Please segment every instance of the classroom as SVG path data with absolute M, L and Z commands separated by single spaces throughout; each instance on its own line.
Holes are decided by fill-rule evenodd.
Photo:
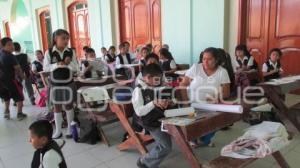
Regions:
M 0 168 L 189 168 L 300 168 L 300 67 L 298 63 L 300 52 L 300 6 L 299 0 L 0 0 Z

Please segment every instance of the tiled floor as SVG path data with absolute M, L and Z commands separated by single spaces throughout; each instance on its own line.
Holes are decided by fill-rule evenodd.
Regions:
M 76 143 L 71 140 L 67 140 L 67 142 L 63 149 L 63 152 L 66 158 L 67 163 L 70 168 L 136 168 L 136 161 L 140 154 L 133 150 L 131 151 L 121 152 L 116 149 L 116 146 L 120 141 L 124 132 L 123 128 L 117 123 L 105 127 L 104 129 L 113 145 L 114 146 L 108 147 L 101 143 L 95 145 L 79 144 Z M 23 121 L 18 121 L 15 119 L 8 121 L 4 120 L 2 110 L 4 105 L 0 105 L 1 112 L 0 113 L 0 168 L 25 168 L 30 167 L 30 163 L 32 158 L 33 150 L 28 140 L 28 125 L 37 118 L 38 114 L 42 113 L 45 109 L 31 106 L 26 103 L 25 105 L 24 112 L 28 114 L 29 118 Z M 198 157 L 204 163 L 214 158 L 219 155 L 220 150 L 223 146 L 242 134 L 243 131 L 248 125 L 242 122 L 238 122 L 229 131 L 219 131 L 215 138 L 216 148 L 198 148 L 195 152 Z M 286 148 L 281 151 L 292 168 L 300 168 L 300 135 L 296 135 L 292 142 Z M 162 163 L 161 168 L 185 168 L 190 167 L 180 152 L 177 146 L 174 144 L 172 154 Z M 252 163 L 248 168 L 261 168 L 278 167 L 273 158 L 268 157 Z M 300 99 L 299 97 L 290 95 L 288 98 L 288 104 L 293 104 Z M 12 110 L 12 118 L 15 118 L 14 106 Z

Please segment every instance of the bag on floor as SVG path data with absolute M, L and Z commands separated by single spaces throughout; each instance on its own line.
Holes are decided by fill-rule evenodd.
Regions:
M 47 95 L 47 89 L 45 89 L 47 88 L 43 89 L 40 93 L 39 97 L 36 102 L 36 105 L 39 107 L 46 107 Z
M 97 143 L 97 142 L 101 140 L 101 138 L 100 138 L 97 126 L 97 124 L 89 118 L 87 113 L 85 112 L 80 112 L 78 116 L 79 126 L 80 129 L 79 134 L 79 141 L 77 142 L 84 143 L 85 143 L 93 145 Z

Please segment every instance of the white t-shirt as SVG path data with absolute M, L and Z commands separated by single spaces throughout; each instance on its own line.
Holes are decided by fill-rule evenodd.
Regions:
M 190 100 L 193 102 L 202 102 L 206 101 L 208 97 L 215 97 L 219 95 L 221 85 L 226 84 L 230 84 L 230 79 L 227 70 L 220 66 L 217 69 L 214 74 L 213 74 L 208 77 L 204 70 L 202 64 L 195 64 L 186 72 L 185 76 L 186 76 L 192 79 L 192 81 L 189 87 L 190 95 Z

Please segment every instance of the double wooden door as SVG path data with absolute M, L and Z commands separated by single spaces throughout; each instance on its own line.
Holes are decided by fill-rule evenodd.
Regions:
M 266 61 L 269 51 L 273 48 L 280 48 L 283 52 L 282 63 L 285 74 L 290 75 L 296 74 L 300 74 L 300 68 L 299 64 L 300 54 L 300 24 L 299 20 L 300 16 L 300 0 L 240 0 L 240 14 L 239 43 L 246 43 L 251 53 L 259 63 L 261 65 Z
M 154 46 L 154 51 L 158 51 L 161 46 L 161 4 L 160 0 L 119 0 L 120 26 L 120 34 L 122 42 L 127 41 L 131 44 L 133 50 L 139 45 L 150 43 Z

